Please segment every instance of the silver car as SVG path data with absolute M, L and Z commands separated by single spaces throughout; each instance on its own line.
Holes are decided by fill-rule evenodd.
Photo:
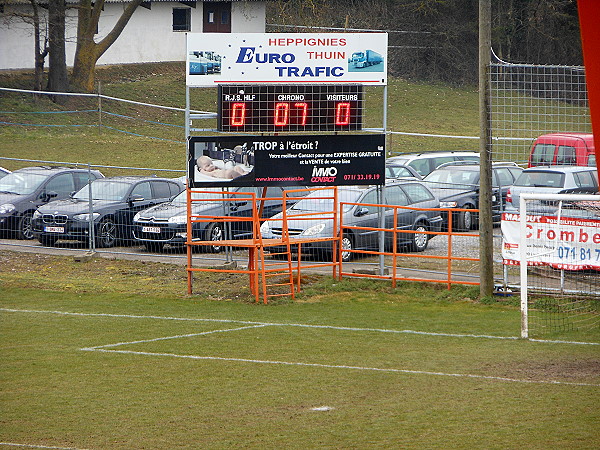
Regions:
M 538 166 L 526 169 L 522 172 L 509 189 L 507 195 L 507 209 L 519 210 L 520 194 L 525 193 L 552 194 L 565 193 L 593 194 L 598 192 L 598 173 L 596 169 L 592 167 L 576 166 L 566 166 L 550 166 L 544 167 Z

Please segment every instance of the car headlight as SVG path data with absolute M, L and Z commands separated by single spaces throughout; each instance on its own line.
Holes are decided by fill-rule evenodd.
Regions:
M 40 213 L 37 209 L 33 214 L 32 219 L 36 220 L 37 219 L 41 218 L 42 217 L 42 213 Z
M 78 214 L 73 216 L 73 219 L 77 221 L 84 221 L 89 222 L 90 220 L 90 215 L 89 213 L 86 213 L 82 214 Z M 95 213 L 91 213 L 91 217 L 93 221 L 94 220 L 100 216 L 100 213 L 94 212 Z
M 457 206 L 457 202 L 455 201 L 450 201 L 448 202 L 440 202 L 440 208 L 456 208 Z
M 316 235 L 320 233 L 325 229 L 326 225 L 325 223 L 319 223 L 319 224 L 312 226 L 305 230 L 302 234 L 306 236 Z
M 15 205 L 10 203 L 7 203 L 0 205 L 0 214 L 8 214 L 14 211 L 15 209 Z
M 179 215 L 171 217 L 168 219 L 168 223 L 177 224 L 182 224 L 187 223 L 187 215 Z

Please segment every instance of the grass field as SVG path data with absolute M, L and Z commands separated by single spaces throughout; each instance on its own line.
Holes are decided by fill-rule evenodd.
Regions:
M 0 448 L 147 449 L 198 448 L 488 448 L 597 448 L 600 441 L 600 329 L 569 332 L 544 337 L 569 342 L 539 342 L 519 340 L 519 310 L 515 300 L 479 299 L 479 288 L 434 286 L 402 283 L 394 290 L 387 283 L 308 276 L 296 301 L 278 301 L 267 306 L 253 304 L 246 279 L 231 275 L 198 275 L 194 295 L 187 297 L 185 268 L 177 265 L 99 258 L 77 263 L 72 258 L 4 251 L 0 253 L 0 409 Z M 183 169 L 185 156 L 184 144 L 129 135 L 98 128 L 1 127 L 0 156 L 111 165 Z M 388 129 L 459 135 L 478 135 L 477 90 L 390 80 Z M 98 72 L 103 94 L 180 108 L 184 106 L 185 84 L 181 66 L 151 65 L 106 68 Z M 391 135 L 389 142 L 391 152 L 439 149 L 477 149 L 477 140 L 447 140 Z M 18 120 L 33 123 L 41 119 L 31 111 L 65 109 L 75 105 L 61 107 L 25 96 L 1 93 L 0 111 L 18 111 Z M 367 90 L 368 126 L 380 126 L 380 90 Z M 0 86 L 30 88 L 26 76 L 2 73 Z M 215 97 L 204 91 L 192 103 L 197 108 L 215 110 Z M 115 113 L 144 116 L 148 110 L 106 104 Z M 134 131 L 153 136 L 159 133 L 154 125 L 126 122 Z M 14 170 L 29 163 L 0 159 L 2 165 Z M 177 114 L 160 114 L 152 120 L 177 120 Z M 15 115 L 0 113 L 0 121 L 15 121 Z M 183 131 L 174 130 L 168 137 L 183 140 Z M 76 119 L 60 115 L 65 124 Z M 110 168 L 107 175 L 120 173 Z
M 514 338 L 519 332 L 519 310 L 512 304 L 483 304 L 477 301 L 477 289 L 403 284 L 395 290 L 385 284 L 355 280 L 338 281 L 312 276 L 298 301 L 253 305 L 243 279 L 232 276 L 202 277 L 198 295 L 185 296 L 185 272 L 182 266 L 103 259 L 75 263 L 72 258 L 4 252 L 0 257 L 1 382 L 2 416 L 0 448 L 18 445 L 52 448 L 312 448 L 595 448 L 599 442 L 600 358 L 600 331 L 556 336 L 570 340 L 584 339 L 597 345 L 525 341 Z

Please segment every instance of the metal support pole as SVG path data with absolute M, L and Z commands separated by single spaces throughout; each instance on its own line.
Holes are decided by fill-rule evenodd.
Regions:
M 523 194 L 520 198 L 520 239 L 519 243 L 520 265 L 520 291 L 521 313 L 521 337 L 525 339 L 529 338 L 528 331 L 528 301 L 527 258 L 527 242 L 526 238 L 527 232 L 526 215 L 526 202 Z
M 489 75 L 491 44 L 491 0 L 479 0 L 479 107 L 480 129 L 480 182 L 479 205 L 480 254 L 480 297 L 492 296 L 494 287 L 493 266 L 493 234 L 492 211 L 492 164 L 491 155 L 492 151 L 491 134 L 490 84 Z
M 388 90 L 387 85 L 385 85 L 383 95 L 383 122 L 382 127 L 384 133 L 387 133 L 387 98 Z M 384 170 L 384 183 L 378 191 L 378 200 L 379 204 L 384 204 L 385 200 L 385 168 Z M 383 231 L 379 231 L 379 252 L 383 253 L 385 250 L 385 236 Z M 379 275 L 383 276 L 385 272 L 385 255 L 381 254 L 379 256 Z M 379 221 L 379 228 L 385 228 L 385 210 L 380 212 Z M 387 135 L 385 137 L 387 140 Z
M 378 241 L 380 255 L 379 256 L 379 275 L 384 275 L 385 271 L 385 255 L 381 254 L 385 251 L 385 231 L 379 231 L 378 234 L 379 243 Z M 385 204 L 385 185 L 381 185 L 377 187 L 377 200 L 378 204 L 383 205 Z M 385 228 L 385 207 L 381 208 L 378 208 L 378 214 L 379 228 Z
M 184 118 L 185 122 L 185 134 L 184 138 L 186 142 L 188 141 L 190 134 L 190 90 L 189 86 L 186 85 L 186 96 L 185 103 L 186 101 L 185 116 Z M 186 165 L 187 163 L 187 158 L 186 160 Z
M 98 113 L 99 125 L 101 131 L 102 129 L 102 108 L 101 85 L 101 81 L 99 81 L 98 84 Z

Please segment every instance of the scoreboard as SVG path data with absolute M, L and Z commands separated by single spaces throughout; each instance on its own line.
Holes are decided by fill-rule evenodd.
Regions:
M 362 129 L 363 103 L 363 85 L 355 84 L 309 85 L 267 85 L 218 85 L 218 130 L 225 132 L 266 132 L 270 133 L 285 132 L 320 131 L 354 131 Z

